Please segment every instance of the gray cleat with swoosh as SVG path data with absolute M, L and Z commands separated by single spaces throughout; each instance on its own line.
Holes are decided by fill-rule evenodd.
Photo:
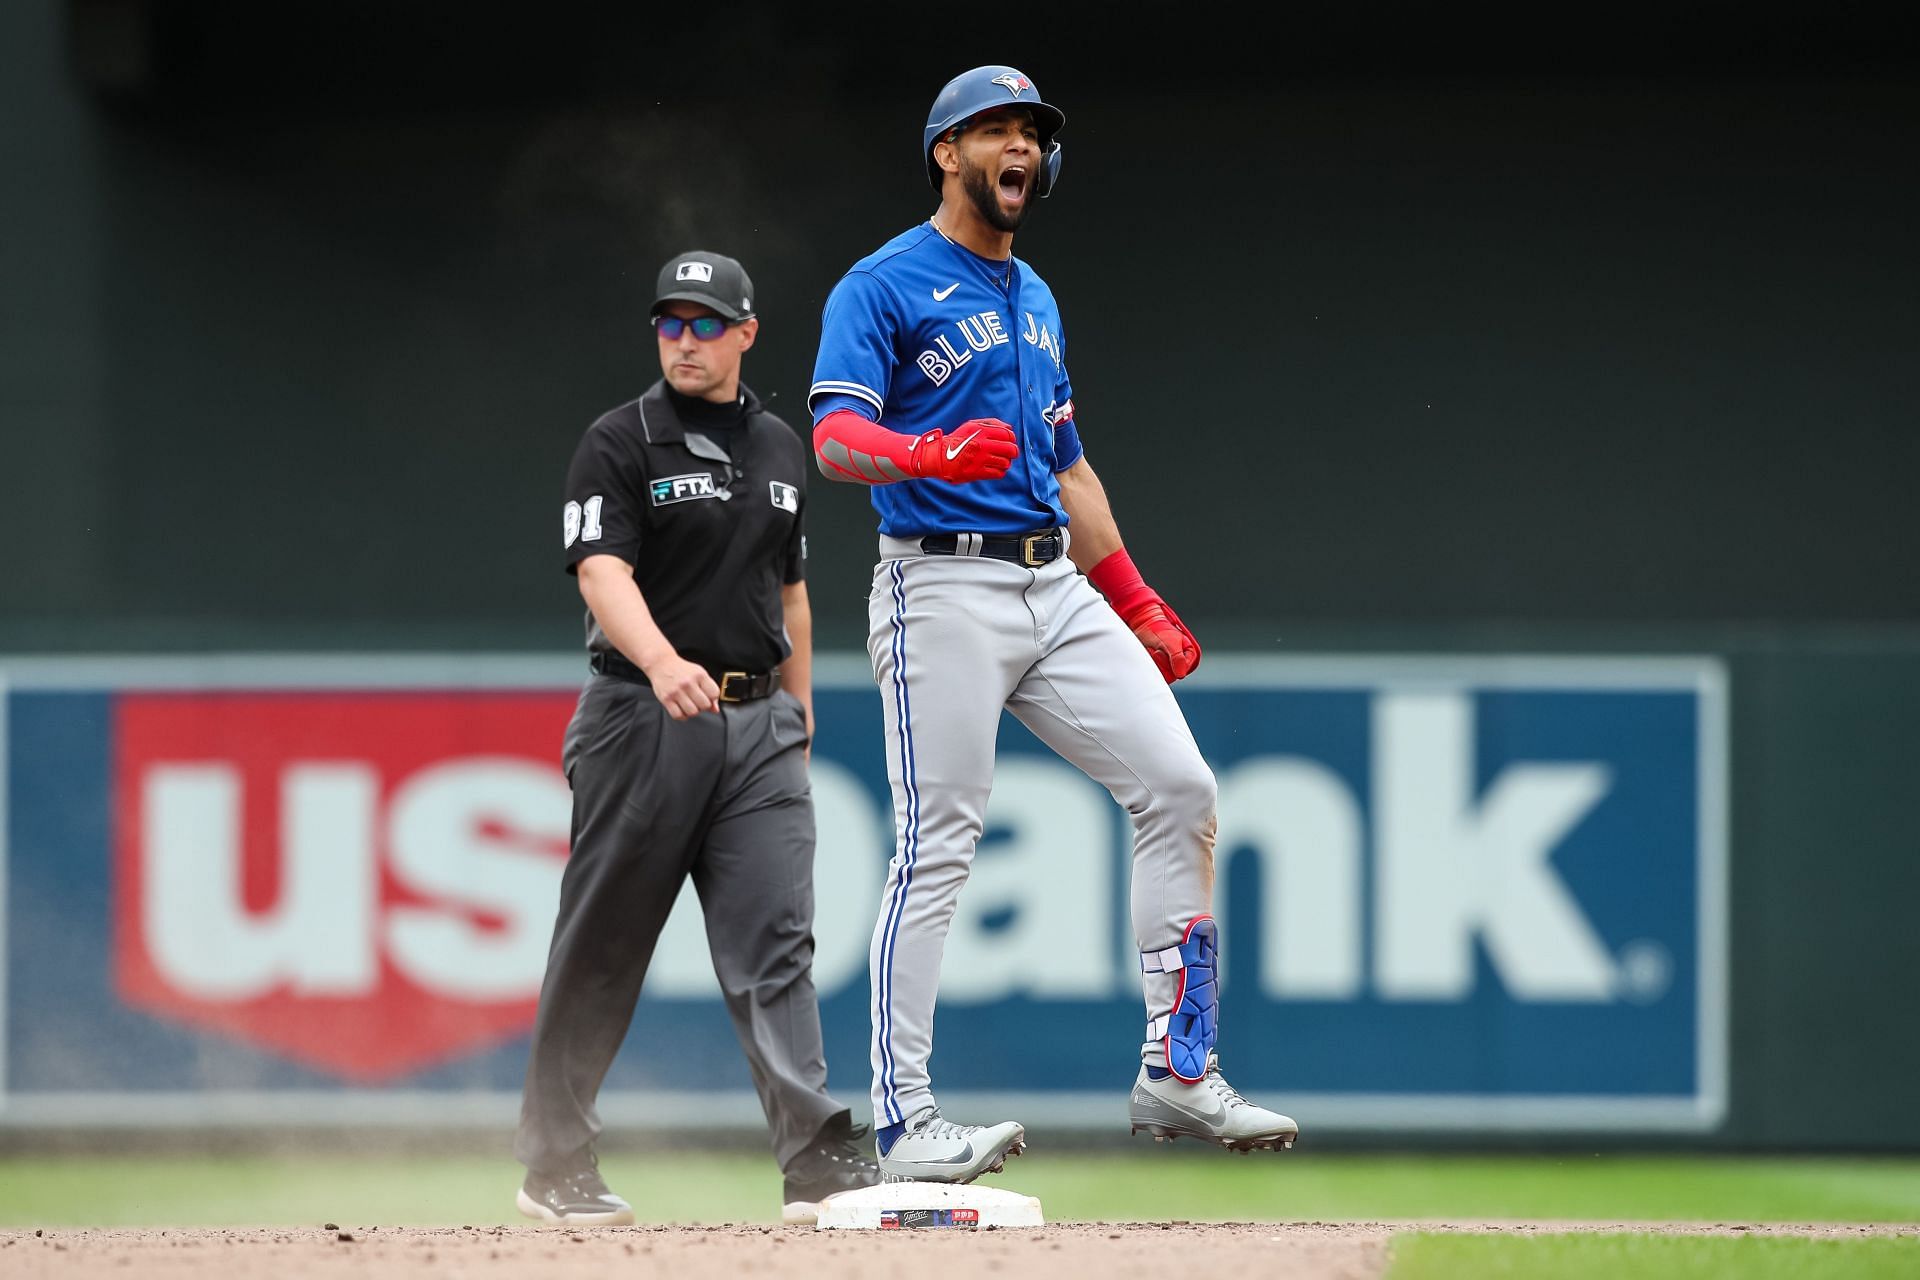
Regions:
M 1243 1153 L 1260 1148 L 1275 1150 L 1292 1145 L 1299 1131 L 1294 1119 L 1246 1101 L 1221 1075 L 1216 1057 L 1209 1054 L 1207 1070 L 1199 1083 L 1186 1083 L 1170 1075 L 1165 1080 L 1153 1081 L 1143 1066 L 1130 1096 L 1131 1133 L 1148 1132 L 1159 1142 L 1187 1136 L 1215 1143 Z
M 910 1118 L 904 1131 L 877 1160 L 885 1181 L 924 1181 L 950 1183 L 970 1183 L 982 1175 L 1002 1169 L 1007 1157 L 1020 1154 L 1025 1149 L 1024 1130 L 1020 1124 L 1008 1121 L 988 1126 L 959 1125 L 944 1120 L 936 1108 L 925 1108 Z

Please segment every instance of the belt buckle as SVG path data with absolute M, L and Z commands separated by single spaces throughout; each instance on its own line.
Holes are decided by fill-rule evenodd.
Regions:
M 1051 535 L 1050 531 L 1027 535 L 1021 541 L 1022 563 L 1027 567 L 1043 567 L 1047 562 L 1036 558 L 1034 547 L 1038 541 Z
M 743 671 L 728 671 L 723 674 L 720 680 L 720 700 L 724 702 L 740 702 L 742 698 L 728 693 L 728 685 L 736 678 L 746 682 L 749 674 Z

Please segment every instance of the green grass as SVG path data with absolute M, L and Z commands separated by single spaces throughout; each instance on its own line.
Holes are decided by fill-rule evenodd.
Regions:
M 1621 1277 L 1686 1277 L 1691 1280 L 1896 1280 L 1920 1274 L 1920 1237 L 1831 1240 L 1795 1238 L 1748 1238 L 1623 1235 L 1515 1237 L 1417 1234 L 1395 1238 L 1388 1280 L 1497 1280 L 1552 1276 L 1557 1280 L 1617 1280 Z
M 1471 1219 L 1700 1221 L 1734 1223 L 1836 1221 L 1920 1222 L 1920 1159 L 1291 1155 L 1244 1157 L 1169 1149 L 1135 1154 L 1036 1153 L 1015 1160 L 999 1183 L 1040 1197 L 1053 1220 L 1267 1220 Z M 520 1171 L 504 1153 L 498 1159 L 328 1155 L 229 1158 L 61 1156 L 0 1158 L 0 1226 L 300 1224 L 488 1224 L 519 1221 L 512 1202 Z M 602 1161 L 609 1183 L 634 1203 L 643 1220 L 665 1222 L 768 1222 L 777 1219 L 781 1180 L 765 1156 L 613 1153 Z
M 1038 1158 L 1009 1166 L 1020 1188 L 1041 1197 L 1050 1214 L 1063 1218 L 1273 1220 L 1391 1218 L 1479 1218 L 1683 1221 L 1920 1221 L 1920 1162 L 1781 1158 L 1438 1156 L 1291 1156 L 1265 1161 L 1210 1152 L 1177 1156 L 1170 1152 L 1158 1159 L 1148 1156 L 1067 1165 Z

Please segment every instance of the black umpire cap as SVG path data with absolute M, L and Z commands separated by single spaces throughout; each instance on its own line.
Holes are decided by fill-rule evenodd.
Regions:
M 677 255 L 661 267 L 651 314 L 658 315 L 666 303 L 679 300 L 705 305 L 730 322 L 738 322 L 754 317 L 753 285 L 741 263 L 731 257 L 706 251 L 693 250 Z

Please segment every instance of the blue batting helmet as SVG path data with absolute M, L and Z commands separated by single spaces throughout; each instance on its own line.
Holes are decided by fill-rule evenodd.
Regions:
M 1027 76 L 1010 66 L 993 65 L 974 68 L 954 78 L 940 91 L 929 113 L 923 136 L 922 157 L 935 191 L 942 189 L 942 172 L 932 158 L 932 148 L 943 136 L 975 115 L 994 109 L 1018 107 L 1029 110 L 1040 133 L 1041 159 L 1035 183 L 1035 194 L 1043 198 L 1049 195 L 1057 179 L 1061 163 L 1061 145 L 1054 139 L 1066 121 L 1063 112 L 1041 100 L 1039 90 Z

